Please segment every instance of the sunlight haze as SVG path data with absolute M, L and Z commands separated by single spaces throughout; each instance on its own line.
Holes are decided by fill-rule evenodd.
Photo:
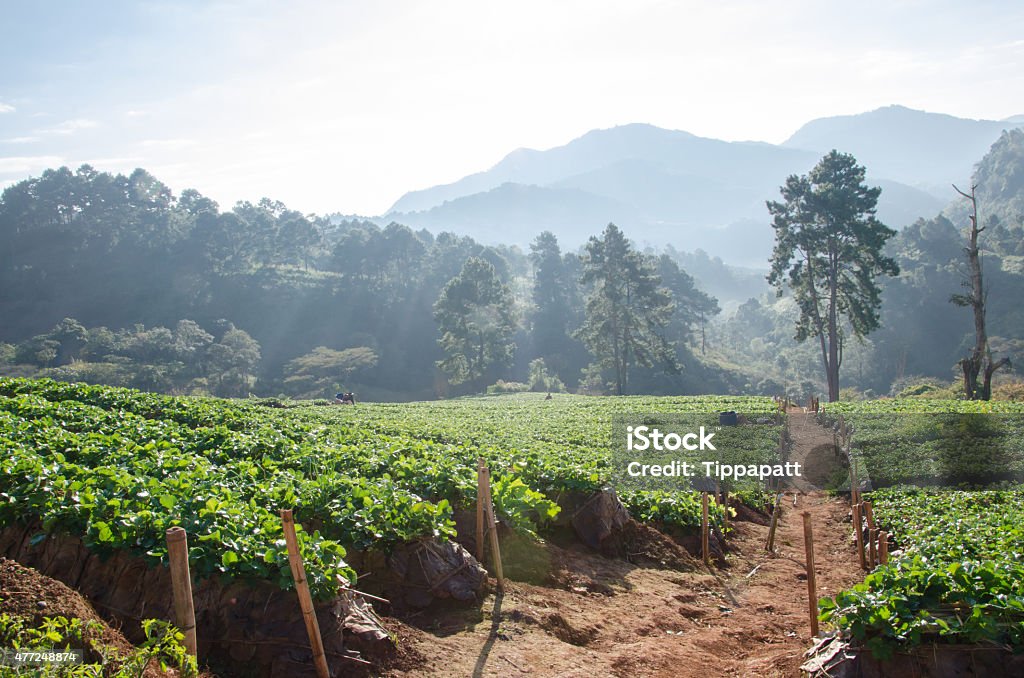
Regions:
M 1024 111 L 1024 6 L 1009 2 L 931 2 L 909 1 L 848 4 L 812 2 L 536 2 L 332 3 L 328 2 L 102 3 L 6 3 L 1 55 L 8 66 L 0 83 L 0 184 L 5 186 L 57 165 L 89 163 L 109 172 L 144 167 L 178 192 L 192 186 L 229 208 L 235 201 L 272 197 L 304 212 L 382 215 L 402 194 L 487 169 L 517 147 L 550 149 L 592 130 L 638 121 L 726 140 L 784 141 L 804 123 L 818 117 L 857 113 L 892 104 L 964 117 L 1000 120 Z

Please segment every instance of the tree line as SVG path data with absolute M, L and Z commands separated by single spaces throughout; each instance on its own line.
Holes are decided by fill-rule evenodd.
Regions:
M 525 253 L 516 247 L 483 245 L 471 238 L 333 215 L 303 214 L 271 199 L 238 203 L 228 211 L 191 188 L 178 196 L 145 170 L 116 176 L 87 167 L 54 169 L 6 188 L 0 201 L 0 373 L 45 375 L 173 392 L 327 397 L 340 388 L 381 400 L 423 399 L 493 390 L 577 390 L 590 393 L 809 393 L 881 395 L 919 387 L 976 397 L 990 396 L 996 371 L 1012 377 L 1012 359 L 1023 349 L 1024 317 L 1015 302 L 1024 292 L 1024 229 L 1020 204 L 1024 132 L 1005 133 L 974 172 L 979 216 L 961 203 L 895 232 L 873 216 L 879 190 L 865 185 L 865 170 L 850 156 L 833 151 L 807 175 L 789 177 L 767 207 L 777 242 L 767 272 L 739 271 L 703 254 L 638 247 L 613 223 L 576 250 L 564 251 L 554 233 L 540 233 Z M 724 303 L 707 292 L 710 288 L 728 296 Z
M 470 238 L 351 219 L 301 214 L 272 199 L 240 203 L 228 211 L 191 188 L 177 196 L 145 170 L 116 176 L 84 166 L 74 171 L 63 167 L 8 187 L 0 197 L 0 314 L 9 319 L 0 332 L 0 372 L 37 373 L 175 392 L 326 397 L 336 388 L 361 388 L 367 396 L 385 399 L 423 398 L 479 391 L 498 382 L 545 388 L 578 388 L 582 380 L 591 392 L 681 391 L 705 383 L 722 388 L 736 387 L 728 371 L 699 367 L 690 359 L 694 332 L 720 309 L 677 264 L 677 256 L 638 252 L 614 224 L 579 251 L 563 253 L 553 233 L 539 234 L 528 254 L 512 247 L 483 245 Z M 606 341 L 600 327 L 616 327 Z

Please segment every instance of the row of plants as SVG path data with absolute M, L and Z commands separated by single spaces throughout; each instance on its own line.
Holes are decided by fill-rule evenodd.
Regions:
M 444 401 L 394 404 L 361 404 L 355 407 L 308 407 L 296 411 L 308 420 L 319 421 L 330 428 L 349 426 L 376 436 L 396 436 L 428 443 L 457 445 L 471 450 L 499 469 L 511 469 L 531 487 L 554 499 L 567 492 L 592 492 L 612 484 L 631 513 L 640 520 L 691 530 L 700 528 L 700 496 L 688 484 L 680 489 L 618 487 L 611 462 L 622 446 L 624 422 L 672 420 L 716 431 L 718 451 L 711 453 L 679 451 L 671 456 L 694 463 L 706 459 L 738 464 L 777 463 L 782 420 L 772 399 L 758 396 L 714 396 L 684 397 L 638 396 L 607 398 L 561 394 L 548 401 L 543 394 L 519 394 L 496 397 L 475 397 Z M 735 499 L 760 509 L 772 500 L 760 482 L 722 482 Z M 718 413 L 725 411 L 742 412 L 752 425 L 718 428 Z M 720 526 L 723 522 L 722 509 L 713 505 L 710 518 Z M 475 469 L 475 456 L 467 460 Z
M 911 401 L 892 400 L 834 404 L 818 417 L 824 424 L 837 427 L 840 414 L 853 431 L 850 452 L 858 467 L 859 477 L 870 481 L 872 487 L 884 487 L 902 484 L 981 487 L 1004 481 L 1024 481 L 1024 403 L 977 403 L 972 401 L 915 399 Z
M 878 658 L 886 658 L 898 649 L 930 642 L 995 644 L 1016 651 L 1024 651 L 1024 487 L 997 490 L 957 491 L 934 488 L 903 487 L 875 491 L 869 495 L 879 527 L 891 533 L 898 548 L 888 564 L 877 567 L 862 584 L 820 601 L 821 618 L 837 625 L 862 643 Z
M 1006 400 L 994 401 L 967 400 L 948 398 L 879 398 L 881 399 L 830 403 L 822 405 L 822 411 L 833 416 L 838 416 L 841 412 L 847 416 L 854 415 L 908 413 L 919 414 L 930 413 L 987 414 L 992 413 L 1017 414 L 1024 413 L 1024 402 Z
M 525 532 L 535 532 L 558 515 L 560 494 L 598 490 L 609 481 L 609 452 L 612 418 L 633 412 L 707 412 L 709 426 L 723 408 L 769 413 L 775 408 L 769 399 L 679 398 L 608 399 L 564 396 L 549 402 L 531 395 L 398 405 L 278 408 L 252 402 L 163 396 L 122 389 L 38 380 L 0 379 L 0 474 L 5 480 L 0 496 L 0 525 L 37 520 L 41 525 L 38 540 L 55 531 L 82 535 L 88 547 L 101 553 L 126 548 L 155 563 L 166 560 L 164 530 L 178 524 L 190 534 L 190 560 L 197 575 L 268 579 L 288 588 L 291 584 L 278 511 L 292 507 L 310 532 L 299 535 L 312 589 L 321 598 L 335 593 L 338 575 L 355 580 L 345 561 L 347 549 L 383 548 L 423 536 L 454 537 L 453 510 L 475 503 L 477 457 L 484 457 L 491 467 L 496 508 L 509 523 Z M 675 492 L 623 492 L 628 507 L 639 519 L 692 529 L 700 525 L 700 496 L 682 489 Z M 736 436 L 745 460 L 773 460 L 780 428 L 773 418 L 761 426 L 742 426 L 721 434 Z M 763 504 L 764 498 L 757 487 L 745 490 L 748 501 Z M 714 520 L 722 520 L 721 509 L 713 508 Z
M 188 654 L 183 644 L 184 634 L 165 621 L 150 619 L 141 622 L 145 639 L 139 647 L 125 651 L 109 645 L 103 641 L 104 626 L 99 621 L 59 616 L 42 616 L 37 619 L 0 612 L 0 650 L 6 650 L 9 661 L 21 656 L 26 663 L 19 665 L 14 661 L 0 665 L 0 678 L 30 675 L 41 678 L 142 678 L 148 670 L 158 666 L 164 672 L 173 667 L 182 678 L 198 676 L 196 658 Z M 35 653 L 65 652 L 71 650 L 83 651 L 82 662 L 36 661 Z

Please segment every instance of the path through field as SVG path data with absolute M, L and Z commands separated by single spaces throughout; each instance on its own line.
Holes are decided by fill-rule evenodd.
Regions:
M 848 505 L 805 486 L 786 493 L 773 556 L 764 550 L 768 526 L 746 521 L 736 521 L 725 567 L 684 572 L 638 565 L 593 554 L 580 545 L 564 549 L 551 545 L 545 547 L 555 570 L 547 586 L 511 582 L 504 596 L 489 595 L 479 609 L 453 609 L 414 616 L 394 625 L 404 649 L 392 676 L 574 676 L 592 678 L 603 676 L 796 676 L 810 641 L 801 511 L 810 511 L 814 531 L 818 596 L 830 595 L 863 579 L 856 563 L 847 516 Z M 814 472 L 827 474 L 835 462 L 821 453 L 832 441 L 832 436 L 799 410 L 791 413 L 792 460 L 827 466 Z

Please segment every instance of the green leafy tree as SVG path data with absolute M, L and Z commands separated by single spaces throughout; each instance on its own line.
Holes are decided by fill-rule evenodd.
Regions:
M 591 237 L 586 247 L 581 282 L 590 286 L 584 322 L 576 334 L 598 360 L 602 367 L 613 371 L 616 395 L 622 395 L 628 391 L 630 368 L 635 365 L 650 367 L 662 362 L 674 371 L 676 367 L 671 345 L 662 334 L 670 320 L 673 308 L 671 293 L 663 286 L 652 262 L 634 249 L 615 224 L 610 223 L 601 237 Z
M 534 269 L 534 281 L 532 291 L 533 309 L 529 316 L 531 334 L 533 342 L 533 353 L 558 374 L 565 374 L 573 352 L 579 352 L 581 347 L 570 337 L 570 327 L 574 314 L 572 298 L 576 285 L 562 256 L 556 236 L 545 230 L 530 245 L 529 259 Z
M 310 396 L 322 395 L 324 390 L 336 386 L 343 387 L 356 372 L 377 366 L 378 354 L 370 347 L 358 347 L 336 350 L 319 345 L 313 351 L 287 362 L 285 384 L 293 393 Z
M 682 341 L 691 341 L 695 332 L 699 332 L 701 352 L 705 353 L 706 343 L 706 324 L 709 319 L 719 314 L 721 310 L 716 299 L 697 288 L 694 278 L 681 268 L 669 254 L 662 254 L 658 259 L 658 272 L 664 285 L 672 293 L 675 304 L 672 323 L 675 335 Z
M 261 359 L 260 344 L 243 330 L 230 326 L 220 340 L 207 348 L 207 364 L 211 379 L 215 386 L 215 394 L 228 397 L 246 396 L 255 383 L 255 374 Z
M 790 175 L 781 190 L 783 202 L 767 201 L 767 207 L 773 218 L 775 243 L 768 280 L 782 296 L 786 285 L 791 290 L 800 310 L 795 337 L 799 342 L 817 337 L 827 378 L 829 402 L 839 400 L 839 375 L 843 357 L 844 319 L 856 338 L 862 338 L 879 326 L 880 288 L 875 279 L 881 275 L 899 275 L 897 262 L 881 253 L 885 244 L 896 233 L 874 218 L 880 189 L 865 186 L 865 168 L 857 164 L 853 156 L 832 150 L 805 176 Z
M 536 358 L 529 363 L 528 370 L 528 383 L 530 391 L 565 392 L 565 386 L 558 376 L 550 373 L 543 358 Z
M 492 264 L 480 258 L 472 257 L 465 262 L 460 273 L 446 285 L 434 307 L 435 318 L 442 335 L 439 344 L 447 356 L 437 364 L 454 384 L 480 380 L 506 368 L 512 363 L 515 347 L 512 337 L 516 326 L 511 292 L 498 276 Z

